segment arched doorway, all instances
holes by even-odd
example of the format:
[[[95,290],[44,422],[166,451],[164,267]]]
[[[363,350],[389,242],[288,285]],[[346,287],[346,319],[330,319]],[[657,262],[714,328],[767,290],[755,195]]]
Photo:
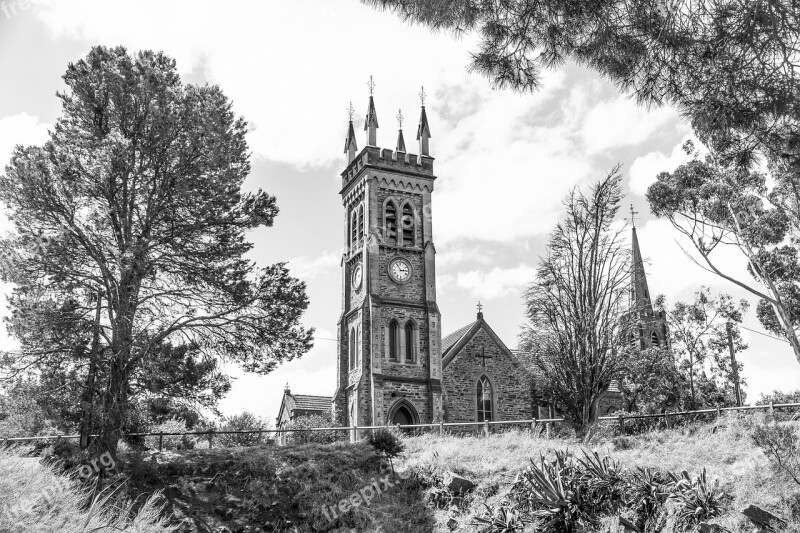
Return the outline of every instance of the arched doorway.
[[[417,424],[419,419],[417,412],[413,405],[406,400],[399,400],[390,410],[388,419],[391,425],[401,425],[401,426]]]

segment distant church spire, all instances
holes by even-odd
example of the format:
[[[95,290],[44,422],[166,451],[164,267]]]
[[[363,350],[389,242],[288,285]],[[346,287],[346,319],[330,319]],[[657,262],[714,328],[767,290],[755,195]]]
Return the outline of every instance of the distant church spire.
[[[631,204],[632,238],[632,259],[631,282],[631,307],[639,312],[644,312],[650,316],[653,312],[653,308],[648,287],[643,261],[639,245],[635,222],[635,216],[637,213]]]
[[[344,153],[347,154],[347,160],[348,164],[354,160],[357,149],[357,145],[354,132],[353,121],[354,110],[351,102],[348,110],[349,122],[348,130],[344,149]]]
[[[369,93],[369,98],[368,109],[365,120],[364,130],[367,131],[367,144],[370,146],[377,146],[377,134],[378,122],[373,97],[375,84],[371,75],[368,83]]]
[[[404,140],[402,127],[403,125],[403,115],[401,110],[398,110],[397,120],[398,122],[398,136],[396,148],[396,151],[406,153],[406,146]]]
[[[419,154],[429,156],[429,140],[431,135],[425,108],[425,100],[426,94],[423,86],[419,94],[421,103],[421,114],[416,137],[419,142]]]

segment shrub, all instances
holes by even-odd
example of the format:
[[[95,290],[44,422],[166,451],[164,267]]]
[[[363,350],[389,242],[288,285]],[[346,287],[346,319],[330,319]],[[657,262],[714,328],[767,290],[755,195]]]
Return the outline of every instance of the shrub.
[[[330,417],[319,415],[308,415],[306,416],[300,416],[289,422],[286,429],[304,430],[302,431],[294,431],[286,433],[286,440],[287,444],[321,443],[325,444],[334,442],[342,438],[345,434],[341,432],[337,435],[337,431],[310,431],[310,429],[315,428],[332,427],[332,422]]]
[[[247,411],[243,411],[241,414],[230,417],[225,422],[219,429],[220,432],[229,431],[264,431],[269,429],[269,423]],[[264,433],[236,433],[232,434],[220,434],[219,439],[220,445],[232,447],[239,446],[253,446],[263,443],[267,438]]]
[[[384,454],[389,460],[392,471],[394,474],[392,459],[396,457],[403,452],[404,446],[400,438],[391,430],[387,428],[381,428],[369,434],[368,443],[374,447],[378,451]]]
[[[670,498],[677,503],[677,516],[678,524],[683,526],[685,530],[692,530],[699,523],[720,515],[732,498],[719,488],[717,479],[712,484],[708,481],[705,469],[700,474],[692,479],[685,470],[678,476],[671,474],[674,484]]]
[[[782,471],[791,477],[796,483],[800,485],[800,440],[794,428],[790,426],[774,423],[760,424],[754,428],[752,437],[755,445],[761,448],[771,463],[778,471]]]
[[[196,442],[196,437],[192,435],[163,435],[162,449],[167,450],[173,450],[194,449]],[[161,423],[149,427],[147,433],[184,433],[188,431],[185,421],[176,419],[170,419]],[[145,437],[145,447],[156,450],[159,449],[159,435]]]
[[[517,531],[523,528],[525,523],[535,523],[534,530],[540,533],[573,533],[596,530],[605,518],[614,517],[627,529],[634,531],[674,531],[666,528],[670,519],[674,520],[677,527],[687,530],[695,528],[698,523],[720,515],[732,498],[718,488],[717,482],[709,483],[705,471],[692,479],[686,471],[679,474],[640,467],[632,471],[621,469],[619,464],[608,457],[602,457],[596,452],[577,458],[565,451],[556,451],[554,460],[542,457],[516,476],[507,499],[494,508],[489,507],[474,523],[484,527],[483,531],[488,533]],[[667,501],[675,503],[669,507],[674,513],[668,511]]]

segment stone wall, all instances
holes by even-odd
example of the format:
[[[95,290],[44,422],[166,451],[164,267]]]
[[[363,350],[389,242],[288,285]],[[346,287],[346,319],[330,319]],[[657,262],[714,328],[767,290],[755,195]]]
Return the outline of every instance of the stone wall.
[[[445,394],[445,410],[447,422],[470,422],[477,421],[477,381],[483,375],[487,376],[493,388],[493,420],[531,419],[532,415],[529,380],[527,372],[512,356],[504,352],[484,330],[480,329],[447,366],[443,369],[443,387]],[[485,363],[480,356],[482,345],[486,356]]]

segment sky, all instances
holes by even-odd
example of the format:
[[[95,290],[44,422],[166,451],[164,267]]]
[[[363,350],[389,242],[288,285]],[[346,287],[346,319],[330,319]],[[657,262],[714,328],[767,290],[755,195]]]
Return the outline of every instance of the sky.
[[[246,375],[233,366],[227,368],[237,379],[219,407],[225,416],[247,410],[274,422],[286,383],[297,394],[331,395],[335,390],[336,326],[341,307],[340,255],[344,214],[339,193],[348,105],[353,102],[359,148],[364,146],[363,120],[368,98],[367,82],[372,75],[379,125],[378,146],[395,148],[398,109],[405,115],[404,132],[411,152],[419,112],[419,87],[425,88],[436,180],[432,212],[437,264],[437,290],[444,334],[475,320],[477,301],[483,302],[485,319],[512,349],[525,319],[522,292],[533,280],[538,259],[563,210],[563,197],[574,187],[586,187],[620,164],[626,195],[619,223],[632,203],[652,294],[665,294],[669,303],[690,299],[701,284],[751,301],[743,335],[750,348],[739,356],[751,401],[767,391],[800,389],[800,367],[787,342],[765,336],[754,314],[755,302],[746,292],[699,268],[683,251],[688,244],[669,224],[650,215],[644,194],[659,172],[672,170],[688,159],[680,148],[692,130],[671,107],[644,110],[592,71],[570,65],[545,74],[541,91],[528,95],[493,89],[487,79],[467,69],[474,41],[404,23],[394,15],[369,8],[354,0],[318,0],[215,2],[200,1],[0,0],[0,170],[6,164],[15,145],[43,144],[61,109],[55,92],[65,89],[61,78],[69,62],[83,58],[93,45],[160,50],[174,58],[185,83],[218,84],[249,124],[248,142],[252,153],[252,171],[244,188],[265,190],[277,197],[280,213],[273,227],[251,231],[252,259],[264,265],[286,260],[293,274],[307,283],[310,305],[303,324],[316,328],[315,347],[301,358],[285,363],[268,376]],[[746,278],[743,259],[730,249],[720,259],[729,271]],[[0,331],[0,351],[16,348],[16,341]],[[0,314],[9,314],[3,299]]]

